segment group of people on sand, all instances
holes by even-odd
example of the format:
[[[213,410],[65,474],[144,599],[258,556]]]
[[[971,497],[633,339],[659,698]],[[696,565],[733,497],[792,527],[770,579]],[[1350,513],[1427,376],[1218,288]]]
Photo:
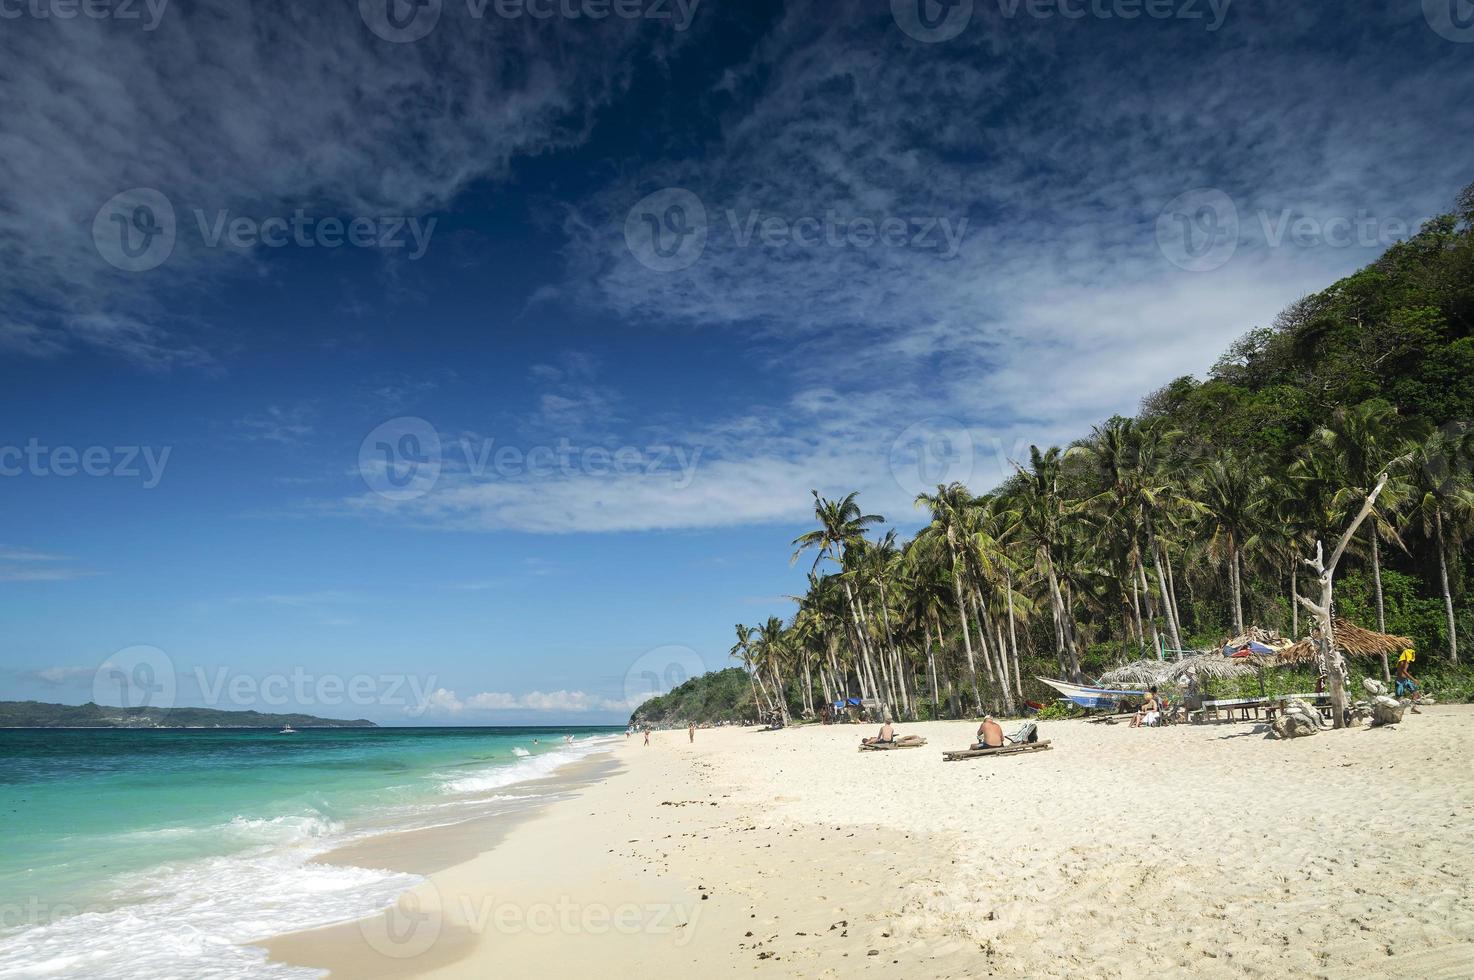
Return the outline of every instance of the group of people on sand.
[[[977,730],[977,741],[972,747],[973,749],[1002,748],[1006,743],[1002,727],[993,716],[989,715],[984,717]],[[900,736],[896,734],[893,722],[886,717],[877,736],[862,739],[863,745],[878,745],[895,744]]]

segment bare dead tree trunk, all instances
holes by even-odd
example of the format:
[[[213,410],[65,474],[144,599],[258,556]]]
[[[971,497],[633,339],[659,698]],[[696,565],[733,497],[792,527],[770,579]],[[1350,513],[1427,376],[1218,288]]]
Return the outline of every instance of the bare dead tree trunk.
[[[1315,570],[1322,591],[1318,603],[1304,597],[1299,600],[1316,616],[1320,631],[1319,645],[1322,665],[1330,686],[1334,727],[1338,729],[1345,727],[1348,678],[1344,659],[1336,645],[1332,615],[1334,574],[1348,544],[1374,507],[1376,499],[1387,485],[1388,474],[1383,472],[1350,527],[1344,532],[1328,562],[1323,560],[1323,544],[1317,540],[1315,560],[1306,559],[1306,564]]]

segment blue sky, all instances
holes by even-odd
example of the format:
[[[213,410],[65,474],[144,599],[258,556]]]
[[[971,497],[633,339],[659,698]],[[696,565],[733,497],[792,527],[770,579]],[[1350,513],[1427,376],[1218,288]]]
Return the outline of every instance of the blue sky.
[[[1304,294],[1369,261],[1471,181],[1466,134],[1474,130],[1474,31],[1459,0],[1340,6],[1111,0],[1089,3],[629,3],[604,19],[565,15],[599,6],[489,6],[457,0],[399,7],[394,29],[382,4],[156,3],[132,17],[62,19],[48,0],[5,6],[0,58],[0,696],[78,703],[110,690],[106,665],[170,670],[175,702],[451,725],[620,721],[650,680],[726,664],[733,624],[788,612],[807,565],[788,566],[789,541],[808,526],[809,492],[859,492],[866,506],[911,531],[914,493],[941,475],[988,487],[1029,444],[1065,441],[1180,374],[1204,372],[1228,342]]]

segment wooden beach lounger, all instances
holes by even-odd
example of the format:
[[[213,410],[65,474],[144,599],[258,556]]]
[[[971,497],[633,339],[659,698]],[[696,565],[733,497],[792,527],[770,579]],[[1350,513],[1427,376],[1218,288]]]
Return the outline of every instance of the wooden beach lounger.
[[[1015,745],[1005,745],[1001,747],[952,751],[944,751],[943,756],[945,761],[957,761],[978,758],[1017,754],[1049,749],[1052,744],[1049,740]]]
[[[926,738],[918,736],[902,736],[893,742],[885,743],[862,743],[859,747],[860,751],[873,751],[921,747],[926,744]]]

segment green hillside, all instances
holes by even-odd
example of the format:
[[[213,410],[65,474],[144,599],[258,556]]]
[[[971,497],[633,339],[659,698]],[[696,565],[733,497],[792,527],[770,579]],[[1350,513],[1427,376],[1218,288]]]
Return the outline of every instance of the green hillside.
[[[363,719],[327,719],[299,713],[271,714],[254,711],[230,711],[202,708],[179,707],[170,709],[150,708],[124,708],[101,706],[91,702],[76,706],[30,701],[0,702],[0,728],[215,728],[220,727],[279,728],[289,724],[295,728],[324,727],[376,727],[373,722]]]

